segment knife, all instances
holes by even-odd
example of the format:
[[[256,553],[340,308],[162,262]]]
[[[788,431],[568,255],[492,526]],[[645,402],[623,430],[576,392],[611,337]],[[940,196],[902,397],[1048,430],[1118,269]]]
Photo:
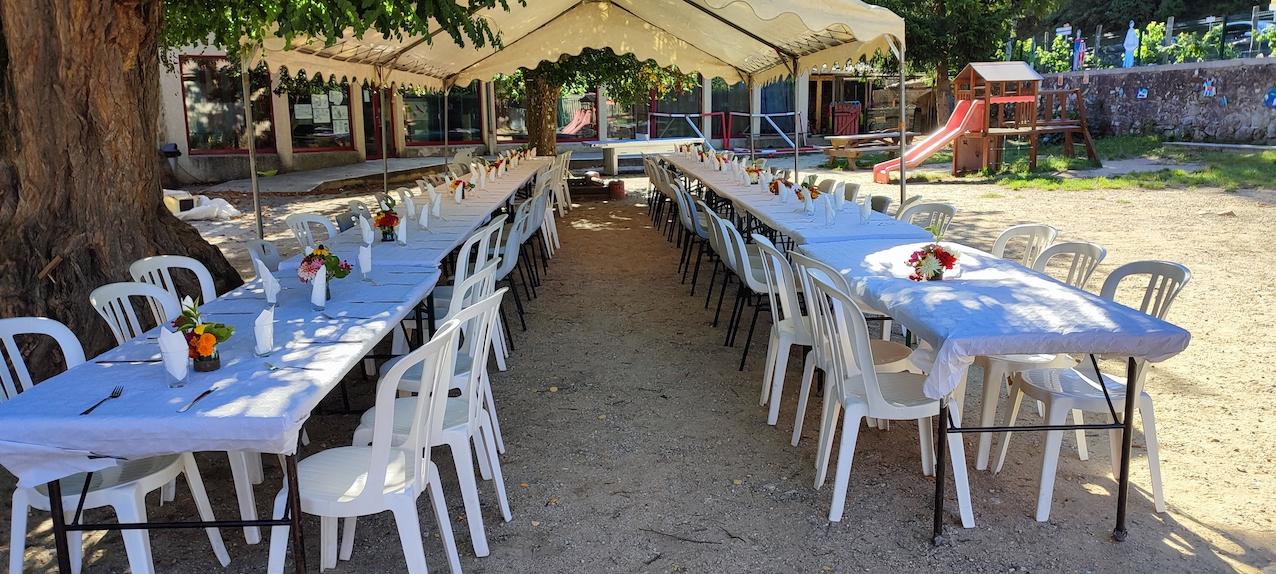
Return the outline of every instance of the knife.
[[[206,390],[198,395],[188,403],[177,411],[178,413],[182,413],[186,412],[198,402],[211,394],[219,388],[214,386]]]

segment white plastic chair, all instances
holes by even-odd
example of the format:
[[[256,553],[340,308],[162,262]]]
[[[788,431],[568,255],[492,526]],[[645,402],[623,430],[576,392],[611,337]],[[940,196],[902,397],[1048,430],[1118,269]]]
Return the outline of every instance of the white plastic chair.
[[[144,298],[151,312],[151,317],[155,325],[166,324],[176,319],[181,312],[178,298],[162,288],[147,283],[133,282],[121,282],[105,285],[94,289],[89,295],[90,303],[107,323],[118,343],[122,344],[144,333],[148,329],[140,320],[131,301],[133,297]]]
[[[1068,369],[1036,369],[1023,372],[1015,380],[1010,411],[1005,420],[1006,427],[1015,424],[1024,395],[1042,402],[1045,407],[1045,423],[1051,425],[1063,424],[1068,414],[1076,410],[1107,414],[1109,409],[1104,392],[1104,386],[1118,412],[1123,412],[1128,395],[1128,381],[1122,377],[1104,374],[1101,382],[1088,364]],[[1146,280],[1138,310],[1161,319],[1165,319],[1171,305],[1192,276],[1184,265],[1162,261],[1140,261],[1126,264],[1113,271],[1104,282],[1100,296],[1113,301],[1121,284],[1125,279]],[[1146,372],[1145,360],[1136,357],[1138,404],[1148,456],[1155,509],[1160,514],[1166,510],[1162,483],[1154,409],[1151,397],[1143,388]],[[1036,517],[1039,522],[1049,519],[1058,459],[1064,430],[1047,431],[1043,450]],[[1112,428],[1109,432],[1111,463],[1114,476],[1118,476],[1121,462],[1120,449],[1122,430]],[[1002,437],[996,471],[1000,472],[1003,467],[1012,433],[1007,431]]]
[[[919,227],[937,229],[939,235],[944,235],[956,212],[956,208],[950,204],[936,203],[916,203],[902,209],[896,219]]]
[[[185,475],[201,520],[212,522],[215,518],[194,459],[188,453],[135,460],[93,473],[83,510],[111,506],[121,523],[146,522],[145,498],[148,493],[164,487],[181,475]],[[4,393],[0,398],[1,402],[31,388],[34,384],[15,337],[42,336],[52,338],[60,350],[68,370],[86,361],[77,337],[61,323],[47,318],[23,317],[0,319],[0,351],[9,358],[8,366],[0,360],[0,380]],[[21,573],[23,569],[29,510],[33,508],[48,512],[50,506],[46,486],[17,488],[13,494],[9,551],[11,573]],[[132,573],[154,572],[147,530],[122,530],[121,534]],[[82,473],[61,479],[63,504],[68,520],[72,518],[85,485],[86,475]],[[73,573],[82,569],[82,531],[69,531],[68,547]],[[230,561],[218,528],[206,528],[206,533],[220,563],[225,567]]]
[[[337,231],[330,219],[320,215],[307,213],[299,213],[286,216],[285,221],[300,245],[303,251],[314,248],[319,242],[313,234],[316,227],[324,230],[328,239],[336,237]]]
[[[276,272],[279,270],[279,265],[282,260],[282,257],[276,246],[271,241],[261,240],[249,240],[246,243],[251,259],[262,262],[269,271]]]
[[[753,242],[758,246],[761,257],[760,264],[766,283],[766,289],[772,320],[760,402],[764,406],[770,403],[766,422],[773,427],[778,422],[779,408],[790,354],[793,346],[812,347],[814,342],[809,323],[802,313],[798,293],[798,288],[790,266],[782,253],[764,236],[752,233]],[[809,356],[804,359],[810,363]]]
[[[827,375],[832,369],[827,364],[832,352],[827,348],[829,341],[825,339],[817,342],[807,360],[802,376],[798,407],[790,443],[795,447],[799,444],[814,376],[815,369],[819,369]],[[912,349],[906,345],[886,339],[870,339],[869,344],[875,371],[879,373],[892,373],[923,370],[912,362]],[[817,276],[823,278],[844,292],[850,292],[844,276],[831,266],[796,251],[789,251],[795,274],[803,293],[812,293],[811,278]],[[923,473],[929,476],[934,473],[928,457],[923,455],[922,461]],[[809,313],[802,318],[807,324],[807,329],[814,335],[813,317]]]
[[[812,276],[812,292],[808,298],[817,340],[828,339],[830,369],[821,423],[820,442],[817,452],[817,489],[824,483],[840,412],[842,429],[832,502],[828,517],[830,521],[837,522],[842,518],[852,462],[861,420],[867,417],[886,420],[916,420],[923,430],[921,454],[926,458],[931,452],[930,418],[939,412],[940,401],[927,398],[923,392],[924,375],[905,373],[878,374],[873,370],[860,367],[872,363],[867,326],[861,311],[846,293],[819,276]],[[947,438],[962,524],[966,528],[974,528],[974,523],[966,472],[963,441],[960,433],[950,433]],[[954,401],[949,403],[952,421],[960,421],[959,410]]]
[[[351,560],[357,517],[390,511],[395,519],[408,573],[425,574],[427,567],[416,500],[423,494],[429,494],[451,571],[460,574],[459,558],[437,468],[426,455],[445,416],[448,389],[461,324],[456,321],[444,323],[428,343],[397,360],[378,384],[374,412],[381,414],[370,430],[368,442],[328,449],[301,460],[297,466],[297,484],[303,512],[321,517],[320,570],[337,566],[338,559]],[[272,528],[268,572],[282,574],[289,538],[287,525]],[[414,397],[396,398],[400,381],[411,370],[423,391]],[[283,518],[288,492],[286,484],[275,499],[275,518]],[[404,411],[403,428],[394,428],[395,413]],[[338,519],[344,519],[344,536],[338,549]]]
[[[211,274],[201,262],[191,257],[172,255],[161,255],[140,259],[130,265],[129,270],[134,281],[154,285],[167,291],[180,301],[182,297],[172,276],[172,270],[179,269],[188,271],[197,279],[200,291],[198,295],[201,302],[207,302],[216,299],[217,295]]]
[[[1058,235],[1057,229],[1051,226],[1042,224],[1023,224],[1009,227],[1001,233],[995,241],[990,253],[993,257],[1004,258],[1007,247],[1013,242],[1023,238],[1025,244],[1020,258],[1015,260],[1026,267],[1033,265],[1041,251],[1052,244]]]
[[[501,300],[507,288],[502,288],[492,295],[458,312],[454,318],[460,325],[464,336],[456,362],[476,366],[460,374],[453,374],[451,385],[455,389],[460,382],[461,396],[447,398],[444,416],[432,420],[429,446],[447,446],[451,452],[465,508],[466,518],[476,556],[483,557],[490,553],[473,469],[475,460],[471,455],[472,447],[479,465],[480,477],[493,480],[503,519],[507,522],[512,519],[506,494],[487,400],[483,391],[487,354]],[[394,432],[406,432],[405,421],[411,420],[403,412],[407,407],[396,404],[393,410],[375,409],[364,414],[354,436],[354,444],[366,444],[387,419],[392,419]],[[408,369],[400,381],[399,390],[411,392],[422,388],[412,369]]]
[[[848,182],[843,189],[843,196],[848,203],[853,203],[857,200],[860,189],[860,183]]]
[[[371,212],[367,205],[363,202],[359,200],[350,200],[348,204],[350,212],[354,214],[356,218],[361,217],[366,218],[369,222],[373,221]]]
[[[1033,369],[1073,367],[1077,362],[1070,356],[1065,354],[1017,354],[977,357],[974,363],[982,368],[984,375],[981,401],[980,426],[992,426],[995,421],[997,404],[1004,385],[1016,373]],[[1064,261],[1064,283],[1082,290],[1105,256],[1107,250],[1096,244],[1085,242],[1063,242],[1046,247],[1036,258],[1032,266],[1035,271],[1046,273],[1052,262]],[[976,466],[978,470],[987,470],[991,451],[992,433],[979,433]],[[1075,433],[1079,459],[1085,460],[1089,458],[1085,432],[1079,429]],[[1073,414],[1075,424],[1084,424],[1083,411],[1076,410]]]

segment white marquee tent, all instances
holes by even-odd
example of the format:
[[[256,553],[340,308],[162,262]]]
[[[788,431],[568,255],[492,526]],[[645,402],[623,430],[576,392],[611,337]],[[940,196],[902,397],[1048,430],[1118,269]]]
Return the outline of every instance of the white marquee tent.
[[[368,80],[384,85],[407,85],[444,89],[509,73],[588,48],[608,48],[690,72],[699,72],[707,78],[720,77],[730,82],[765,82],[813,67],[839,65],[882,51],[896,56],[903,75],[905,21],[890,10],[855,0],[529,0],[525,7],[512,2],[509,11],[498,8],[477,11],[501,37],[501,48],[460,46],[438,32],[425,36],[386,38],[372,31],[359,38],[349,35],[329,45],[317,38],[270,38],[254,51],[248,66],[263,61],[268,65]],[[256,197],[255,151],[249,150],[254,193]],[[904,131],[903,88],[902,81],[900,132]]]

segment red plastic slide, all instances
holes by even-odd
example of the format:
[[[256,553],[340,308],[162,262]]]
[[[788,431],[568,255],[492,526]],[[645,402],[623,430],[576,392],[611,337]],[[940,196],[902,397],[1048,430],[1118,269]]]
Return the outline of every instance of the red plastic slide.
[[[930,135],[920,144],[907,151],[904,157],[908,170],[919,166],[928,158],[968,131],[981,129],[984,117],[982,100],[959,100],[946,125],[941,129]],[[899,170],[899,157],[876,164],[873,169],[873,178],[875,182],[884,184],[890,182],[890,173]]]

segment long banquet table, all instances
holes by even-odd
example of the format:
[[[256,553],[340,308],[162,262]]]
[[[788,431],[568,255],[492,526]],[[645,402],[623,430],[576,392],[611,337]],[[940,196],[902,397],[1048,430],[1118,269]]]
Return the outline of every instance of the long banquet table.
[[[355,269],[347,278],[329,281],[332,297],[321,313],[310,304],[311,287],[297,280],[295,256],[276,274],[282,286],[275,312],[275,350],[265,358],[254,355],[253,321],[267,305],[260,281],[254,280],[200,307],[208,320],[231,325],[237,334],[219,347],[222,368],[205,374],[191,371],[184,387],[170,388],[158,353],[157,328],[49,379],[0,404],[0,464],[18,477],[20,487],[48,483],[60,569],[69,568],[65,531],[196,526],[194,522],[138,525],[64,523],[58,480],[76,473],[103,470],[124,460],[195,451],[246,451],[284,455],[290,486],[289,518],[282,521],[259,520],[219,521],[220,526],[265,526],[288,523],[294,531],[294,559],[298,571],[304,571],[305,561],[300,545],[300,508],[294,480],[297,445],[301,428],[320,401],[397,325],[418,310],[440,279],[439,262],[545,167],[547,160],[532,158],[511,169],[505,176],[473,192],[459,206],[449,197],[444,200],[444,221],[436,221],[429,231],[411,228],[406,246],[391,242],[373,243],[373,271],[366,282]],[[335,253],[352,260],[360,240],[357,227],[330,240]],[[120,398],[106,402],[87,417],[78,413],[107,394],[117,384],[125,388]],[[182,414],[176,411],[210,388],[216,390]]]
[[[1191,335],[1184,329],[1131,308],[1065,284],[1043,274],[967,246],[943,243],[959,253],[958,266],[940,281],[911,281],[907,257],[926,243],[882,239],[801,245],[800,251],[839,270],[848,280],[853,298],[870,308],[884,312],[935,348],[935,359],[924,385],[926,395],[940,400],[940,433],[996,432],[998,428],[963,427],[949,418],[946,397],[965,381],[966,369],[977,356],[1012,354],[1061,353],[1127,357],[1127,397],[1138,397],[1141,383],[1138,371],[1143,361],[1160,362],[1184,350]],[[1124,417],[1109,424],[1021,427],[1015,430],[1089,429],[1122,429],[1123,439],[1115,538],[1124,539],[1130,445],[1136,400],[1126,400]],[[942,533],[943,471],[945,448],[938,448],[934,532],[937,539]]]
[[[743,210],[768,227],[790,238],[797,244],[804,244],[869,239],[897,239],[901,241],[925,241],[931,237],[930,232],[877,212],[871,213],[868,222],[860,223],[859,204],[847,203],[837,215],[834,225],[827,225],[818,214],[814,217],[802,214],[797,203],[784,203],[760,185],[745,185],[728,171],[720,171],[689,156],[675,153],[660,155],[662,159],[677,167],[683,174],[696,180],[719,197],[731,201],[737,210]]]

